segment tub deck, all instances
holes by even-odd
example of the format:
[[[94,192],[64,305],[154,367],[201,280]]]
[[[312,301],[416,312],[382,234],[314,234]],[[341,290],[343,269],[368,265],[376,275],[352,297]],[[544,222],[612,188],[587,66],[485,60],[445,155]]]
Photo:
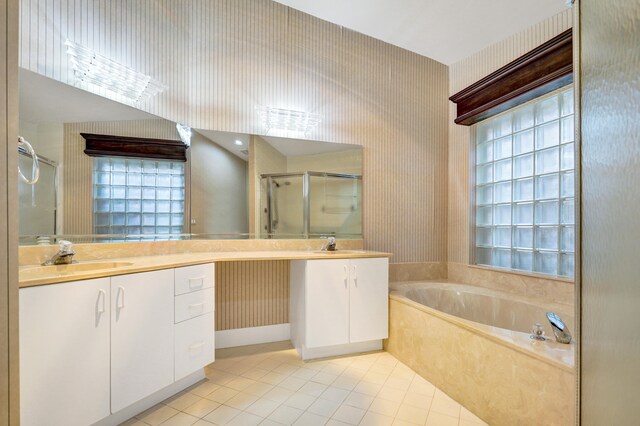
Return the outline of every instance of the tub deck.
[[[390,297],[390,334],[385,346],[388,351],[491,425],[573,425],[575,421],[575,405],[576,377],[574,363],[575,345],[561,345],[554,341],[538,342],[530,339],[528,334],[463,319],[413,301],[400,293],[397,288],[408,283],[394,283]],[[453,284],[440,282],[443,286]]]

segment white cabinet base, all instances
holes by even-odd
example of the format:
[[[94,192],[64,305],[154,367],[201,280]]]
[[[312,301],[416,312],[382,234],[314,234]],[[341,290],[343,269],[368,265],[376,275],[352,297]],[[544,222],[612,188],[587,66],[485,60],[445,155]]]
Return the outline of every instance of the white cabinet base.
[[[215,348],[219,349],[259,344],[285,341],[291,339],[290,323],[253,327],[237,329],[223,330],[215,332]]]
[[[388,337],[388,258],[372,258],[370,259],[332,259],[291,261],[290,272],[290,308],[291,342],[303,360],[382,350],[382,340]]]
[[[353,343],[340,345],[320,347],[316,348],[296,347],[297,350],[303,360],[307,360],[321,358],[343,355],[370,352],[382,350],[383,346],[383,340],[373,340],[373,341]]]
[[[205,378],[204,368],[192,374],[183,378],[145,398],[97,422],[92,426],[113,426],[118,425],[139,414],[170,397],[199,382]]]

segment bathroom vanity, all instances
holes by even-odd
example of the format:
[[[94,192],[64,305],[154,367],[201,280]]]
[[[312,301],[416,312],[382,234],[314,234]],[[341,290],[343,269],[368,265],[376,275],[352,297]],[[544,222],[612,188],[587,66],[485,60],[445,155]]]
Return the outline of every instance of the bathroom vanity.
[[[215,346],[215,263],[228,261],[285,259],[291,261],[290,316],[291,339],[303,359],[381,349],[388,332],[388,254],[355,250],[335,254],[304,251],[216,252],[133,257],[112,262],[81,263],[65,266],[21,268],[20,310],[21,420],[24,425],[54,425],[118,424],[204,378],[204,367],[214,362]]]
[[[91,424],[117,413],[195,373],[192,382],[202,378],[201,368],[214,361],[214,329],[213,310],[214,264],[192,266],[20,289],[20,330],[22,423],[26,425],[84,425]]]
[[[303,360],[315,358],[382,349],[382,339],[388,338],[388,258],[374,258],[370,259],[348,259],[302,260],[291,262],[291,293],[290,304],[291,326],[291,341]]]

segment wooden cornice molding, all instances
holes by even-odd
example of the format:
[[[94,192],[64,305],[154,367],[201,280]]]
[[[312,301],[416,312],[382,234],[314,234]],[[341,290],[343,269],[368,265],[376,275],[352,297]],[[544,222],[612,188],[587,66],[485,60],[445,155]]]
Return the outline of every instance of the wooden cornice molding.
[[[148,138],[139,138],[109,135],[102,135],[86,133],[81,133],[81,135],[86,141],[86,148],[83,152],[90,156],[100,157],[101,156],[112,156],[142,158],[179,161],[186,161],[186,151],[189,147],[180,141]]]
[[[454,95],[448,99],[457,104],[457,116],[455,123],[465,125],[470,125],[502,112],[571,83],[573,79],[572,29],[569,29]]]

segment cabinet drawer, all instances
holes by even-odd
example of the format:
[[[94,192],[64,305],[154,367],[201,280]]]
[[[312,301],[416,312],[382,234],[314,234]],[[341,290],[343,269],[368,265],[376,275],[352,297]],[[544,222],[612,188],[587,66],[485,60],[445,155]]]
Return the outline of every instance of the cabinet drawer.
[[[175,295],[179,295],[201,290],[206,288],[210,288],[214,286],[214,263],[197,265],[179,268],[175,268]]]
[[[213,312],[180,323],[175,325],[175,379],[176,381],[196,371],[213,362],[215,358],[214,337],[214,314]]]
[[[175,296],[175,323],[179,323],[186,320],[214,311],[214,289],[212,288],[202,290],[177,296]]]

